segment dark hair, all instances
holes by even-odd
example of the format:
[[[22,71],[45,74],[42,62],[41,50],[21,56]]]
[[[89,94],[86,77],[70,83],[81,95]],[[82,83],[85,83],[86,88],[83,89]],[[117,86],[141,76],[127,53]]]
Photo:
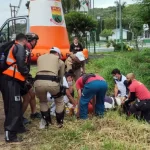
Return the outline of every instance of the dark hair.
[[[65,76],[66,78],[70,76],[73,77],[74,77],[74,73],[72,69],[69,70],[69,71],[65,73]]]
[[[58,52],[51,50],[50,49],[50,54],[56,54]]]
[[[77,39],[78,41],[78,37],[74,37],[73,40]]]
[[[21,33],[19,33],[16,37],[17,42],[18,41],[23,40],[27,40],[27,38],[25,34]]]
[[[119,69],[115,69],[110,73],[113,74],[121,74]]]

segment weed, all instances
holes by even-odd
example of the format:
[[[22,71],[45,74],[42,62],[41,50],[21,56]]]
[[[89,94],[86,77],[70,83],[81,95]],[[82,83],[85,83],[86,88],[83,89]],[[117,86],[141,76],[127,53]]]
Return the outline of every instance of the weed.
[[[27,134],[23,134],[24,141],[20,144],[16,146],[8,145],[0,142],[0,149],[7,150],[11,149],[14,150],[150,150],[150,128],[148,123],[138,121],[132,117],[128,119],[123,115],[119,116],[118,112],[112,111],[108,111],[105,115],[105,117],[101,119],[94,117],[92,119],[84,121],[69,117],[65,116],[64,127],[61,129],[59,129],[54,126],[50,126],[47,130],[39,130],[39,121],[33,121],[31,125],[27,126],[31,131]],[[86,67],[87,72],[92,72],[97,73],[103,76],[108,83],[109,87],[108,93],[113,93],[114,83],[111,72],[114,68],[119,68],[124,75],[130,72],[134,72],[137,79],[144,83],[150,89],[150,57],[150,50],[146,50],[138,52],[116,52],[106,56],[90,60]],[[36,72],[36,68],[32,68],[32,72],[34,76]],[[26,115],[29,116],[28,112]],[[101,56],[99,54],[97,57]]]

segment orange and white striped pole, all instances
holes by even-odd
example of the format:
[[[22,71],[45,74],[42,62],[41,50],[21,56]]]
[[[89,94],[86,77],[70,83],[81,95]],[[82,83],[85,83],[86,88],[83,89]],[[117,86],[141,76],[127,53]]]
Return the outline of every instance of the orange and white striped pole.
[[[66,27],[64,16],[62,8],[61,0],[30,0],[30,12],[29,16],[30,22],[30,31],[35,33],[39,35],[39,40],[37,45],[33,51],[32,52],[32,61],[36,61],[38,56],[43,54],[49,52],[50,48],[54,46],[60,48],[63,56],[64,58],[66,57],[66,53],[69,53],[69,48],[70,46],[67,32]]]

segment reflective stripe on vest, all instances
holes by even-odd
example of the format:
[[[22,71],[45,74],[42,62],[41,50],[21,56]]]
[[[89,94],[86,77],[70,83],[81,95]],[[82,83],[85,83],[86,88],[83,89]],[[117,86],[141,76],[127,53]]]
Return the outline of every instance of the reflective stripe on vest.
[[[25,77],[21,75],[21,74],[18,70],[18,68],[16,64],[13,65],[8,68],[8,69],[3,72],[3,74],[13,77],[16,79],[20,80],[21,81],[25,81]],[[16,60],[13,55],[13,50],[15,45],[13,45],[8,54],[6,62],[8,65],[12,65],[11,64],[16,62]]]

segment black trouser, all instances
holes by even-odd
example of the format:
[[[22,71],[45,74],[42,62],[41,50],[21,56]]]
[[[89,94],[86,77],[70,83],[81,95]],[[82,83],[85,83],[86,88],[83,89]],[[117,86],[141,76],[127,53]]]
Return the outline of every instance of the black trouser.
[[[130,113],[136,115],[134,116],[138,118],[139,112],[141,112],[141,119],[143,119],[149,122],[150,120],[150,100],[140,100],[142,101],[136,100],[137,101],[133,104],[131,106],[129,111],[132,112]]]
[[[11,139],[16,138],[17,131],[19,130],[22,125],[22,103],[20,93],[20,84],[21,82],[14,79],[5,75],[4,74],[1,78],[2,84],[1,88],[4,104],[5,118],[4,127],[6,135],[6,140],[13,140]]]

